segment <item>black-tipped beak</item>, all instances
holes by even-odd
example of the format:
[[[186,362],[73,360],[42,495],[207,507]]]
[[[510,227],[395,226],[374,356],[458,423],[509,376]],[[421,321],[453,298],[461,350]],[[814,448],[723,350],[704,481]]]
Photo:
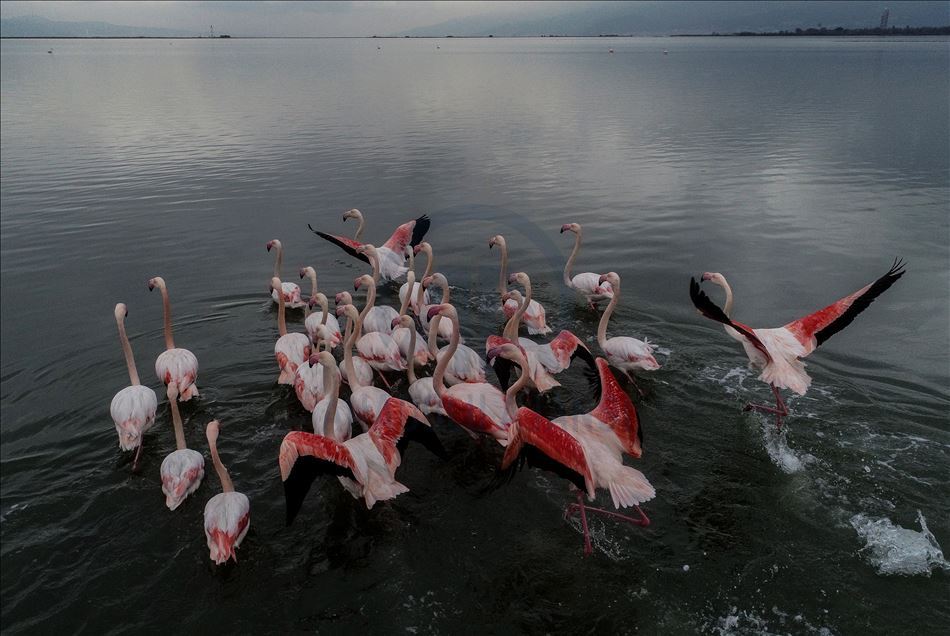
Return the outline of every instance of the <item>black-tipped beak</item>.
[[[427,319],[431,321],[436,315],[438,315],[441,308],[438,304],[429,308],[427,314]]]

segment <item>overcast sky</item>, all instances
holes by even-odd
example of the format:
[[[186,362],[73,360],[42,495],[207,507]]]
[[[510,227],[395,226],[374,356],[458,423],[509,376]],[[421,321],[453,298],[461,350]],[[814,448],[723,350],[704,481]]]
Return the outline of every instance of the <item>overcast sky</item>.
[[[61,21],[102,21],[117,24],[204,31],[212,24],[219,33],[285,36],[316,36],[389,34],[454,19],[484,14],[521,16],[573,10],[586,4],[582,2],[562,1],[528,2],[465,0],[447,2],[391,1],[337,1],[315,2],[281,1],[250,2],[236,1],[49,1],[37,2],[5,0],[0,5],[0,17],[6,18],[30,15]]]
[[[885,1],[827,2],[784,1],[780,2],[672,2],[638,1],[626,2],[536,1],[532,2],[463,0],[449,2],[393,1],[336,1],[314,2],[282,1],[54,1],[32,2],[5,0],[0,3],[0,17],[33,16],[68,22],[101,22],[140,27],[175,29],[197,34],[206,32],[212,24],[217,33],[254,36],[363,36],[407,33],[428,35],[497,33],[508,34],[565,33],[662,33],[790,29],[824,24],[828,26],[863,27],[877,26],[883,8],[890,6],[892,24],[940,26],[950,23],[950,2],[891,2]]]

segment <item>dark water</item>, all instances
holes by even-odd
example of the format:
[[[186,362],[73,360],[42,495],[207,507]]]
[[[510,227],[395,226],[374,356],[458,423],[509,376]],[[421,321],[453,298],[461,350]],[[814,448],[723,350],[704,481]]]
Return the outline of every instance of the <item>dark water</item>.
[[[454,40],[432,41],[3,41],[2,63],[2,623],[6,633],[158,631],[468,633],[547,632],[934,633],[950,624],[950,576],[934,545],[950,547],[950,228],[949,41],[828,39]],[[275,385],[275,316],[265,290],[273,263],[264,242],[279,237],[286,247],[285,276],[310,263],[328,294],[349,287],[362,265],[307,232],[306,225],[349,234],[339,217],[350,206],[365,212],[371,241],[424,212],[432,216],[431,240],[473,346],[500,328],[490,235],[507,235],[513,267],[530,272],[551,324],[593,338],[597,320],[559,282],[572,241],[556,232],[564,222],[583,222],[586,236],[577,271],[619,271],[624,297],[609,332],[649,338],[663,347],[662,370],[641,379],[648,396],[635,396],[645,433],[645,456],[635,463],[657,487],[647,530],[594,521],[595,555],[584,559],[578,525],[561,520],[568,489],[542,474],[523,473],[503,489],[490,489],[500,449],[475,443],[447,420],[435,423],[452,457],[446,464],[413,448],[398,475],[412,492],[368,512],[333,482],[316,486],[295,525],[285,529],[276,451],[284,434],[311,422],[289,388]],[[203,504],[220,489],[214,475],[174,514],[164,507],[158,464],[175,447],[166,400],[146,441],[143,473],[132,477],[109,416],[109,401],[128,382],[111,312],[116,301],[129,304],[128,326],[142,379],[158,389],[152,368],[162,345],[160,300],[144,283],[157,274],[169,282],[177,342],[198,355],[201,399],[183,408],[188,443],[207,454],[202,428],[213,416],[223,422],[220,450],[236,484],[251,500],[252,524],[235,568],[211,565],[202,530]],[[833,301],[885,273],[895,255],[908,259],[908,275],[808,361],[814,385],[806,397],[792,399],[786,435],[776,436],[764,418],[739,412],[744,401],[769,397],[735,343],[693,310],[687,294],[688,277],[710,270],[726,273],[737,293],[736,317],[757,327],[777,326]],[[590,410],[592,386],[576,367],[543,407],[550,416]]]

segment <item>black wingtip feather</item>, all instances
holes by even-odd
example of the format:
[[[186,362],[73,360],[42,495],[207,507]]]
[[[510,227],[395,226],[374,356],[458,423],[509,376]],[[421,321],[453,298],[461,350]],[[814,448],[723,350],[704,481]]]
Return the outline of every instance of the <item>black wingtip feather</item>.
[[[494,369],[500,385],[503,392],[509,388],[510,384],[510,380],[513,363],[507,359],[500,356],[497,356],[491,363],[491,365]]]
[[[425,235],[429,229],[431,224],[430,218],[425,214],[415,220],[410,246],[414,247],[423,241]]]
[[[308,223],[308,228],[320,237],[330,242],[344,250],[348,254],[369,264],[370,263],[369,259],[365,254],[361,254],[351,247],[337,239],[335,236],[319,231],[314,230]]]
[[[592,353],[585,347],[579,344],[578,345],[571,357],[572,361],[575,357],[579,357],[595,372],[597,372],[597,368],[595,359]]]
[[[297,458],[290,473],[284,483],[284,490],[286,506],[286,525],[290,526],[298,514],[307,495],[314,481],[320,475],[330,475],[345,476],[355,480],[355,476],[349,469],[312,456],[302,456]]]
[[[835,334],[847,326],[879,296],[893,285],[899,279],[904,275],[906,263],[900,258],[896,258],[890,270],[874,282],[864,294],[854,300],[851,306],[835,320],[819,331],[815,332],[816,346],[819,346]]]
[[[397,444],[397,449],[404,454],[410,441],[420,444],[437,457],[445,461],[449,459],[448,455],[438,436],[430,425],[428,426],[414,418],[408,418],[405,427],[403,435]]]

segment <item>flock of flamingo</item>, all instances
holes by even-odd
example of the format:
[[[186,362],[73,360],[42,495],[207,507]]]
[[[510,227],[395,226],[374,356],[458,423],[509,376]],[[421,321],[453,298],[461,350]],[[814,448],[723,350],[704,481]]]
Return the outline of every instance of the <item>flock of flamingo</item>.
[[[564,269],[564,284],[581,295],[592,309],[607,300],[595,337],[604,357],[595,357],[581,338],[566,330],[545,342],[518,336],[522,323],[530,336],[546,337],[551,331],[542,305],[533,299],[530,278],[524,271],[507,275],[507,244],[499,234],[488,241],[502,253],[498,289],[506,323],[501,334],[487,337],[484,357],[461,342],[458,313],[451,302],[446,276],[433,271],[433,247],[423,239],[431,223],[427,215],[399,226],[381,247],[361,242],[365,219],[356,208],[342,215],[359,221],[354,238],[312,231],[371,266],[373,272],[354,279],[354,291],[366,289],[365,305],[358,311],[350,291],[335,294],[335,312],[330,312],[328,298],[318,290],[316,271],[311,266],[299,269],[299,277],[309,277],[313,290],[306,301],[298,285],[280,280],[284,247],[276,239],[265,245],[276,253],[274,273],[268,289],[276,305],[279,336],[274,348],[280,384],[292,385],[301,405],[312,414],[313,431],[289,431],[278,452],[279,473],[284,485],[288,525],[295,519],[315,478],[333,475],[354,498],[363,500],[368,509],[409,490],[395,478],[407,443],[414,440],[442,458],[446,455],[427,416],[437,414],[451,420],[476,439],[490,438],[504,448],[500,469],[510,472],[527,465],[564,477],[576,491],[576,502],[569,503],[565,514],[580,514],[586,555],[592,551],[586,515],[593,512],[645,527],[650,521],[639,505],[655,497],[655,489],[641,472],[623,463],[625,454],[634,460],[642,456],[642,439],[636,408],[610,369],[618,369],[637,387],[631,372],[657,370],[653,344],[627,336],[606,337],[609,320],[620,299],[621,279],[615,272],[571,274],[581,245],[582,229],[576,222],[563,225],[559,231],[574,233],[574,247]],[[721,273],[706,273],[690,282],[690,299],[701,314],[724,325],[726,333],[741,343],[751,364],[773,391],[776,406],[749,404],[744,408],[774,415],[779,429],[789,412],[780,394],[783,388],[804,396],[811,382],[801,360],[850,322],[905,273],[899,259],[885,275],[854,293],[814,313],[774,329],[753,329],[731,318],[734,294]],[[196,355],[174,344],[168,289],[163,278],[149,279],[147,288],[160,290],[163,302],[165,349],[155,361],[156,375],[166,387],[177,447],[160,465],[161,484],[168,508],[173,511],[198,488],[204,476],[204,455],[187,447],[177,402],[198,397]],[[249,499],[236,491],[215,447],[220,426],[216,419],[207,425],[206,436],[222,490],[204,508],[204,528],[211,559],[218,565],[233,559],[251,523]],[[126,306],[119,302],[114,311],[131,383],[114,396],[110,408],[122,450],[135,452],[132,471],[138,471],[144,434],[156,423],[156,392],[140,383],[125,326]],[[560,385],[556,377],[579,356],[600,380],[598,406],[586,414],[567,415],[550,420],[518,402],[519,393],[546,392]],[[377,285],[402,280],[399,309],[375,304]],[[608,490],[615,509],[632,508],[636,517],[587,505],[599,488]],[[306,333],[287,332],[286,311],[304,309]],[[395,396],[389,374],[405,372],[408,380],[408,401]],[[705,280],[724,289],[725,305],[720,309],[700,287]],[[428,258],[425,273],[416,281],[414,260],[421,254]],[[486,361],[495,369],[501,389],[486,380]],[[349,403],[338,396],[342,382],[349,386]],[[434,361],[432,376],[416,375]],[[440,303],[433,303],[432,287],[441,291]],[[339,362],[332,352],[342,348]],[[353,436],[354,420],[361,430]]]

